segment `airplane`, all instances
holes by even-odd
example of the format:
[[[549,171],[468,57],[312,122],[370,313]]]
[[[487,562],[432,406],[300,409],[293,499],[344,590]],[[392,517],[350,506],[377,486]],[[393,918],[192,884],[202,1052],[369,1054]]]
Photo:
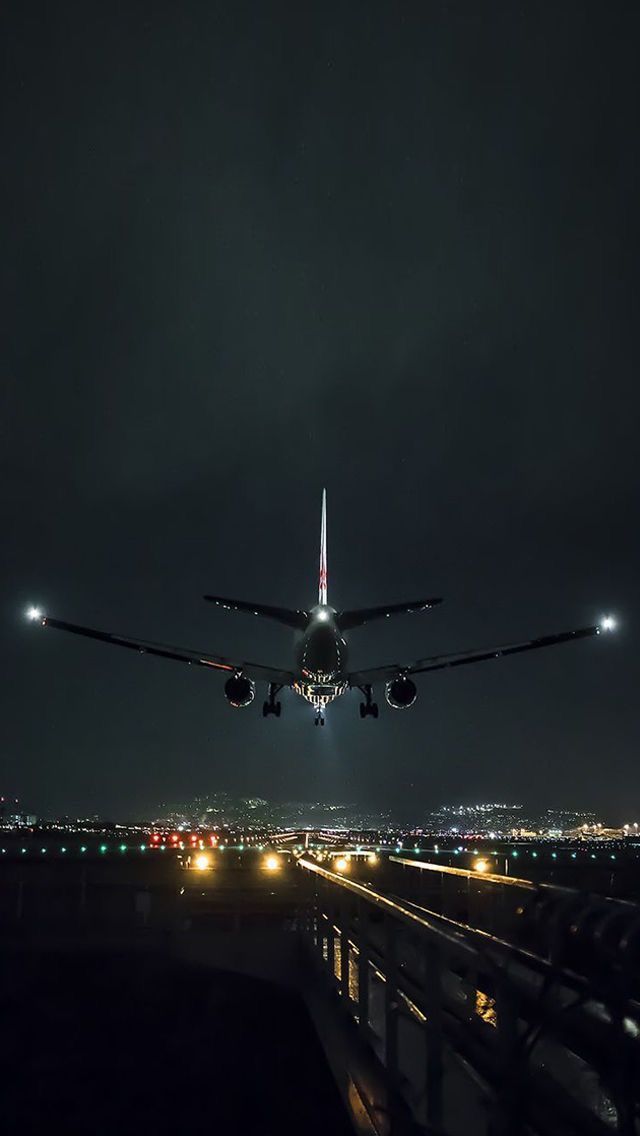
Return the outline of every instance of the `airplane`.
[[[295,668],[288,670],[150,641],[134,639],[49,617],[36,607],[28,609],[27,617],[45,626],[153,655],[227,673],[224,691],[228,703],[235,708],[245,708],[254,701],[256,682],[267,681],[267,698],[263,705],[263,715],[280,717],[282,707],[277,695],[285,688],[290,688],[314,707],[316,725],[324,725],[326,706],[349,690],[360,690],[364,700],[360,704],[360,718],[379,717],[379,708],[373,697],[374,684],[383,683],[386,702],[394,710],[405,710],[413,706],[418,692],[414,677],[430,672],[493,659],[585,638],[614,630],[617,621],[611,616],[604,617],[598,624],[495,647],[432,656],[409,663],[400,662],[356,671],[349,671],[345,633],[375,620],[399,614],[429,610],[442,602],[441,596],[360,609],[339,610],[328,604],[327,547],[327,501],[325,488],[322,500],[318,603],[308,610],[291,609],[208,595],[203,599],[220,607],[270,619],[295,629],[298,634]]]

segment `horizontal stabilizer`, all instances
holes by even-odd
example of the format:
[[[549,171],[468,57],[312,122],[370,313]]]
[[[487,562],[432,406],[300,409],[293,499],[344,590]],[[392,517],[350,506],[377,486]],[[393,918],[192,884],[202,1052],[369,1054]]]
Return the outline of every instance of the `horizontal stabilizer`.
[[[441,603],[443,597],[423,599],[376,607],[343,611],[337,615],[336,620],[341,630],[346,631],[366,624],[373,620],[398,614],[416,612],[428,609]]]
[[[234,610],[274,620],[282,624],[298,629],[304,629],[309,621],[309,613],[302,610],[294,610],[234,599],[205,595],[204,599],[228,610]]]

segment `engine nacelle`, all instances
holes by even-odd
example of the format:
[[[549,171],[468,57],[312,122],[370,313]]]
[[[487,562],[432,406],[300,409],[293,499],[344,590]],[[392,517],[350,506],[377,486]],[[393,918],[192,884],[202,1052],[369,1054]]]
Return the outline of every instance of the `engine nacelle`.
[[[225,696],[230,705],[236,708],[242,708],[251,704],[255,696],[255,685],[253,681],[241,675],[234,675],[226,681],[224,689]]]
[[[409,708],[413,705],[417,697],[417,689],[416,685],[410,678],[403,676],[399,676],[386,683],[385,690],[385,695],[387,702],[392,709],[403,710]]]

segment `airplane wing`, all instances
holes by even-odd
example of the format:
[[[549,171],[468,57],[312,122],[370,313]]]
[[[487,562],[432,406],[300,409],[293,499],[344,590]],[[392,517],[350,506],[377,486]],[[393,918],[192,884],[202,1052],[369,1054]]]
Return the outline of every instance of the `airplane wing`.
[[[42,626],[53,628],[134,650],[142,654],[148,654],[183,662],[191,665],[200,666],[233,674],[240,672],[248,678],[288,685],[294,681],[293,672],[249,662],[230,659],[226,657],[156,642],[134,639],[48,617],[43,615],[40,620]]]
[[[351,687],[357,687],[402,675],[415,675],[437,670],[455,667],[555,645],[596,635],[608,628],[603,625],[594,625],[588,627],[562,632],[512,644],[435,656],[418,660],[414,663],[406,664],[397,663],[351,673],[347,676]]]

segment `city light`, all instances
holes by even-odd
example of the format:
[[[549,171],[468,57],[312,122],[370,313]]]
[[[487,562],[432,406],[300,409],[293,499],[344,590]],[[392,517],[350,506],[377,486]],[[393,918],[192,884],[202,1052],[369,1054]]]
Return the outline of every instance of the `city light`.
[[[279,870],[281,865],[280,858],[276,855],[270,854],[265,857],[264,862],[264,866],[267,871],[274,872]]]

